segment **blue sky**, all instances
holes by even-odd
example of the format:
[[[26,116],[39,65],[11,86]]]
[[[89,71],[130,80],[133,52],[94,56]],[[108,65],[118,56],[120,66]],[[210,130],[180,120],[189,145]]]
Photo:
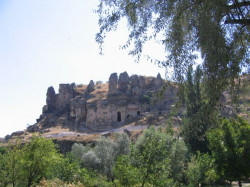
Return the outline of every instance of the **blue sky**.
[[[99,55],[98,45],[95,41],[95,35],[98,31],[98,17],[93,11],[98,6],[98,0],[0,0],[0,92],[0,138],[14,131],[25,129],[27,124],[34,124],[36,120],[42,112],[42,108],[46,100],[46,91],[49,86],[53,86],[57,92],[59,83],[66,83],[87,84],[90,80],[99,81],[97,80],[107,81],[111,73],[115,72],[119,73],[127,71],[129,75],[135,74],[156,76],[159,71],[164,78],[164,70],[149,62],[143,58],[140,63],[136,64],[133,57],[127,55],[129,51],[119,50],[119,46],[125,43],[128,34],[125,21],[122,21],[117,31],[109,34],[104,45],[105,48],[103,57]],[[145,47],[145,53],[150,54],[154,57],[163,58],[164,50],[156,44],[152,42]]]

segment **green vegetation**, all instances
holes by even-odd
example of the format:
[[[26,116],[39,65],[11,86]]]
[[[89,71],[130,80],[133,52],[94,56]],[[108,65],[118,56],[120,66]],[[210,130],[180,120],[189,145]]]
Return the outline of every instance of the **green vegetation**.
[[[248,178],[250,175],[250,133],[250,124],[249,124],[241,118],[235,119],[223,119],[221,126],[211,131],[209,135],[210,148],[212,152],[212,155],[215,159],[217,167],[218,172],[222,178],[224,178],[230,181],[237,180],[241,187],[241,182],[243,178]]]
[[[234,0],[221,0],[217,1],[195,0],[184,0],[180,1],[166,0],[142,0],[138,1],[132,0],[101,0],[96,12],[99,17],[99,31],[96,35],[96,41],[99,42],[101,53],[105,38],[108,33],[117,29],[118,25],[121,20],[127,20],[129,33],[128,39],[122,49],[129,49],[129,54],[135,56],[138,62],[143,53],[143,49],[147,42],[153,39],[162,44],[165,49],[165,59],[160,61],[149,58],[157,64],[165,67],[167,71],[173,67],[174,73],[173,78],[180,83],[184,82],[186,73],[189,66],[194,64],[197,57],[196,52],[201,53],[202,60],[202,64],[201,68],[206,78],[205,85],[207,94],[210,95],[210,104],[215,107],[226,85],[230,85],[234,86],[234,79],[242,72],[249,66],[249,27],[250,23],[249,14],[250,1]]]
[[[212,130],[208,133],[209,149],[209,153],[201,153],[199,150],[195,153],[188,149],[183,140],[175,137],[169,127],[163,129],[152,126],[148,129],[132,144],[127,134],[117,134],[112,138],[100,138],[94,147],[80,145],[75,143],[72,147],[72,151],[65,155],[58,153],[55,146],[52,141],[41,137],[33,137],[31,141],[22,146],[19,142],[6,148],[1,148],[0,159],[0,186],[64,186],[68,185],[73,186],[149,186],[198,186],[211,185],[218,182],[233,181],[237,180],[241,186],[241,180],[249,178],[250,174],[249,166],[250,160],[250,140],[249,136],[250,132],[250,125],[241,118],[235,119],[223,119],[220,125]]]

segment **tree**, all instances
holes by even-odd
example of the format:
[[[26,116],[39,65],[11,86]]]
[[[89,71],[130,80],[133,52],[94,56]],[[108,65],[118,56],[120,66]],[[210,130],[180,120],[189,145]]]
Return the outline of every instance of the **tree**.
[[[50,176],[53,170],[53,168],[61,158],[61,154],[58,153],[53,142],[42,137],[36,137],[34,136],[31,141],[26,143],[22,149],[23,153],[20,159],[20,176],[21,174],[20,180],[21,186],[26,186],[30,187],[32,185],[37,183],[44,177]]]
[[[151,39],[155,39],[159,36],[164,37],[160,41],[166,49],[166,59],[163,61],[155,61],[159,64],[167,68],[174,67],[174,77],[178,82],[183,82],[188,66],[195,63],[196,56],[194,51],[200,51],[202,58],[202,68],[206,77],[206,91],[210,99],[211,106],[215,106],[217,103],[225,86],[229,83],[228,78],[232,81],[240,72],[244,70],[244,66],[249,66],[249,31],[250,23],[249,10],[250,2],[241,0],[221,0],[217,1],[199,0],[183,0],[179,1],[167,0],[142,0],[138,1],[132,0],[101,0],[97,10],[96,11],[99,16],[99,31],[96,35],[96,40],[100,45],[101,51],[107,33],[117,28],[119,21],[123,18],[127,19],[130,33],[127,42],[123,47],[125,49],[132,45],[132,49],[129,54],[137,56],[138,62],[143,51],[144,44]]]
[[[214,161],[209,154],[202,154],[199,152],[198,151],[197,155],[192,156],[190,162],[188,163],[187,176],[189,184],[190,184],[193,186],[198,186],[201,184],[209,184],[215,181],[218,177],[216,174]]]
[[[114,171],[115,177],[119,179],[119,183],[123,186],[134,186],[140,182],[141,180],[141,176],[138,168],[133,166],[131,163],[131,159],[129,155],[125,155],[118,157],[118,158],[115,165]]]
[[[173,180],[169,177],[170,175],[170,166],[169,162],[170,162],[169,156],[171,147],[173,141],[171,136],[167,135],[161,131],[156,131],[153,126],[149,129],[145,130],[141,136],[138,139],[134,147],[131,151],[131,162],[133,166],[139,169],[141,182],[142,187],[147,183],[149,183],[155,186],[171,186]]]
[[[15,145],[14,145],[7,147],[9,148],[3,149],[2,148],[3,154],[0,153],[0,182],[1,186],[6,186],[11,183],[13,187],[15,187],[16,186],[18,181],[20,178],[20,171],[21,173],[20,165],[20,161],[22,153],[23,153],[20,147],[20,142],[16,142]]]
[[[100,172],[105,174],[109,180],[113,180],[114,179],[113,170],[114,163],[115,163],[118,156],[123,155],[130,153],[130,140],[127,134],[123,133],[119,134],[116,134],[114,139],[102,137],[102,138],[98,140],[95,147],[91,149],[90,147],[84,146],[80,144],[73,144],[71,153],[73,158],[74,159],[84,167],[85,167],[90,170],[96,170]]]
[[[217,111],[212,109],[209,100],[204,92],[201,88],[203,83],[202,78],[202,72],[199,65],[194,73],[192,66],[189,66],[187,74],[187,80],[185,84],[185,99],[186,114],[184,122],[182,128],[182,133],[185,143],[194,154],[198,151],[203,153],[208,151],[208,142],[206,134],[208,130],[213,128],[217,123]]]
[[[239,182],[239,186],[241,186],[241,180],[245,177],[250,177],[250,135],[249,137],[250,131],[250,124],[249,124],[241,118],[236,119],[223,119],[221,126],[211,131],[208,136],[209,140],[209,146],[215,159],[215,163],[217,164],[217,169],[220,175],[226,179],[230,181],[236,180]]]
[[[170,153],[170,174],[174,181],[175,182],[180,184],[185,182],[185,169],[188,159],[188,150],[183,140],[178,140],[178,139],[173,142],[172,147]]]

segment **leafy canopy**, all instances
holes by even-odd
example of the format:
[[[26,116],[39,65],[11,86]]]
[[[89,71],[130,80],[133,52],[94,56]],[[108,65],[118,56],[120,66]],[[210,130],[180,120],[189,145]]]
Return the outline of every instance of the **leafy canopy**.
[[[96,11],[99,16],[99,31],[96,35],[96,40],[100,45],[101,51],[107,33],[117,28],[119,21],[123,18],[127,19],[129,32],[130,32],[127,43],[122,47],[126,49],[132,45],[132,50],[128,53],[137,57],[138,62],[143,51],[144,44],[151,39],[155,39],[159,36],[164,37],[160,41],[165,48],[166,52],[166,59],[163,61],[155,61],[167,68],[174,67],[174,78],[178,81],[182,82],[186,71],[189,65],[195,63],[196,56],[194,51],[200,51],[203,60],[202,67],[207,78],[207,83],[208,91],[212,98],[218,99],[222,90],[228,82],[228,77],[232,80],[241,72],[244,70],[243,66],[249,66],[249,29],[250,25],[249,10],[250,2],[239,0],[219,0],[215,1],[203,0],[139,0],[100,0],[100,3]]]
[[[240,181],[245,177],[250,177],[250,135],[249,137],[250,131],[250,124],[245,121],[241,118],[236,119],[223,119],[221,126],[211,131],[208,136],[209,140],[209,145],[216,163],[218,167],[217,169],[220,175],[229,181],[238,180],[240,185]]]

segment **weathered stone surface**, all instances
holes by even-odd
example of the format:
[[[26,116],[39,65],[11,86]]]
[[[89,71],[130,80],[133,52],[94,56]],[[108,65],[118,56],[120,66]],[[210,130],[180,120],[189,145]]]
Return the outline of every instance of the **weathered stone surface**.
[[[44,113],[40,117],[37,122],[38,125],[31,129],[28,130],[33,131],[39,131],[39,127],[44,128],[60,125],[75,128],[86,128],[100,131],[118,127],[136,120],[147,111],[153,111],[157,113],[159,111],[167,111],[168,107],[172,105],[176,91],[175,87],[167,87],[163,99],[157,102],[153,105],[149,104],[153,93],[159,89],[164,82],[159,73],[157,77],[147,77],[135,75],[129,76],[126,71],[119,75],[119,80],[116,73],[111,74],[109,78],[109,84],[102,83],[95,85],[92,79],[88,85],[75,86],[75,84],[59,84],[59,92],[57,95],[52,87],[48,88],[47,95],[46,104],[43,109]],[[55,109],[52,110],[48,108],[53,108],[53,105]]]
[[[161,77],[160,73],[158,73],[157,78],[155,80],[155,84],[156,88],[160,88],[162,85],[163,81]]]
[[[117,84],[118,78],[117,73],[112,73],[109,78],[109,94],[113,94],[117,93]]]
[[[48,129],[45,129],[38,131],[42,134],[50,132],[50,130]]]
[[[6,141],[10,140],[12,137],[11,135],[6,135],[4,139]]]
[[[75,93],[74,91],[75,87],[75,83],[71,83],[73,84],[60,84],[59,87],[59,93],[57,98],[56,96],[56,104],[57,110],[68,110],[69,108],[69,103],[71,99],[75,97]]]
[[[119,91],[123,91],[123,92],[127,91],[127,90],[129,86],[129,77],[127,73],[128,72],[124,72],[119,75],[118,85],[118,89]]]
[[[46,104],[49,105],[55,105],[55,96],[56,96],[54,88],[52,86],[48,88],[46,96],[47,96],[46,100]]]
[[[140,83],[139,79],[137,75],[133,75],[130,77],[131,87],[131,94],[133,95],[140,96],[142,93],[142,89],[140,87]]]
[[[87,88],[87,92],[89,92],[89,93],[93,91],[94,91],[94,87],[95,85],[93,81],[94,80],[91,80],[88,85]]]
[[[139,87],[139,80],[138,75],[132,75],[131,77],[130,75],[131,87]]]
[[[14,132],[10,135],[13,136],[19,136],[25,133],[23,132],[25,131],[17,131],[15,132]]]
[[[70,118],[76,120],[76,122],[81,121],[85,121],[86,119],[86,112],[87,114],[86,107],[86,99],[79,96],[75,98],[71,101],[70,106]]]
[[[35,125],[32,125],[28,127],[27,126],[27,131],[30,132],[38,132],[40,128],[39,128],[38,124],[33,124]]]
[[[145,78],[143,76],[139,76],[139,87],[143,89],[145,88]]]

